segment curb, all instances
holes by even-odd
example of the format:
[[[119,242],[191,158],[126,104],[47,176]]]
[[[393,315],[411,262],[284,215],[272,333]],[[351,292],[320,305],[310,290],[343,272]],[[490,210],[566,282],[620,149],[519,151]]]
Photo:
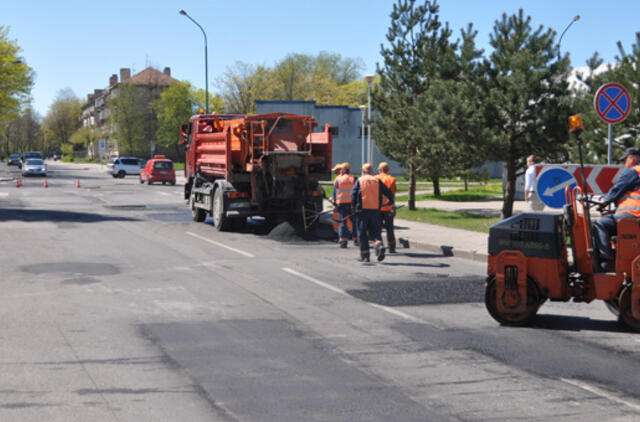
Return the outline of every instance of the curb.
[[[456,249],[450,246],[442,245],[436,245],[418,241],[413,241],[409,239],[410,247],[428,252],[441,254],[447,257],[451,256],[483,263],[487,262],[488,254],[479,252],[474,250],[470,251],[460,249]]]

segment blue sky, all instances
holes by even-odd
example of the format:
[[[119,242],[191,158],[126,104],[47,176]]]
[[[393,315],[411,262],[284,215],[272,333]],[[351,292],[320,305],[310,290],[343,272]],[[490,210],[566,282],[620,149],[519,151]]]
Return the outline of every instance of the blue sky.
[[[96,88],[106,88],[109,76],[125,66],[138,73],[148,65],[158,68],[170,67],[174,77],[204,88],[204,57],[203,38],[199,29],[178,11],[183,8],[204,27],[208,37],[209,75],[210,91],[216,92],[215,79],[237,60],[255,64],[271,65],[291,52],[313,54],[323,50],[363,60],[366,66],[365,73],[374,72],[379,59],[380,44],[384,43],[394,0],[246,0],[226,1],[210,0],[190,1],[110,0],[102,1],[0,0],[0,25],[10,26],[10,38],[17,40],[27,63],[34,68],[37,76],[32,102],[39,113],[45,115],[59,90],[70,88],[82,99]],[[440,0],[440,19],[449,22],[456,34],[471,21],[478,32],[478,46],[489,52],[488,40],[494,23],[503,13],[514,14],[521,6],[531,18],[534,26],[542,25],[553,28],[560,34],[576,14],[582,16],[563,37],[562,50],[569,52],[573,66],[581,66],[597,50],[607,63],[613,61],[617,52],[616,41],[621,40],[628,51],[635,40],[635,32],[639,30],[640,0],[619,0],[608,2],[585,0],[575,2],[554,0]]]

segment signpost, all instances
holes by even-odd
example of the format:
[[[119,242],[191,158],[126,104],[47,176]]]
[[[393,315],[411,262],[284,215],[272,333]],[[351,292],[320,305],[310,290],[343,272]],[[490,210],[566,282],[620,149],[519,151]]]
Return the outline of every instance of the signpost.
[[[625,87],[617,83],[606,83],[599,88],[594,97],[594,107],[599,117],[608,124],[608,164],[612,164],[612,158],[613,154],[612,150],[613,138],[613,125],[624,121],[629,114],[631,109],[631,96]]]

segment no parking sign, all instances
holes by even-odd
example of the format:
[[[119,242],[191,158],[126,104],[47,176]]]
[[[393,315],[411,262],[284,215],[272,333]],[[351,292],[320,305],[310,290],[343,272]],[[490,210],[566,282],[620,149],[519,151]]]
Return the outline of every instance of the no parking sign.
[[[625,87],[617,83],[606,83],[599,88],[594,97],[594,106],[597,113],[600,118],[607,123],[612,124],[619,123],[626,119],[631,109],[631,96]]]

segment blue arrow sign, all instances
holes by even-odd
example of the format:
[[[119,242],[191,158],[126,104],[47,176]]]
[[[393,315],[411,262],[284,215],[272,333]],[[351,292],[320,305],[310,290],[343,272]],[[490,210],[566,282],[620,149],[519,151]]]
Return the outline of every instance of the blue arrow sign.
[[[561,168],[550,168],[543,171],[537,178],[536,189],[540,199],[544,204],[552,208],[561,208],[566,204],[566,200],[564,191],[566,186],[570,186],[571,189],[578,183],[572,174],[566,170]]]

